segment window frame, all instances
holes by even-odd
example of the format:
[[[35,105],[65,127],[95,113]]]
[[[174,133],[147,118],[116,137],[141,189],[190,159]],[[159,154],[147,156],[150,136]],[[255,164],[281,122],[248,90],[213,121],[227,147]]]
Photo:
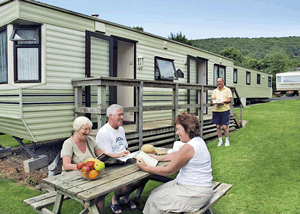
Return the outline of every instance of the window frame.
[[[238,81],[238,69],[234,68],[233,73],[233,83],[237,83]],[[235,77],[236,75],[236,79],[235,81]]]
[[[10,40],[14,42],[14,82],[17,83],[41,83],[41,40],[42,42],[41,33],[41,26],[39,25],[15,25],[14,28],[13,32],[11,36]],[[18,49],[22,49],[23,48],[33,48],[38,50],[38,79],[34,80],[18,80]],[[19,41],[35,41],[36,38],[32,40],[27,40],[19,39],[21,40],[15,39],[13,39],[13,37],[18,29],[33,30],[33,29],[37,31],[39,38],[39,43],[37,44],[18,44]]]
[[[251,85],[251,72],[247,71],[246,72],[246,85]],[[247,77],[249,73],[249,84],[247,80],[248,78]]]
[[[257,74],[257,84],[261,84],[261,75],[259,74]]]
[[[178,78],[174,63],[174,60],[172,59],[165,58],[157,56],[155,56],[154,59],[154,80],[157,81],[169,81],[173,82],[174,80],[178,80]],[[158,65],[157,59],[162,60],[169,61],[171,62],[173,66],[174,72],[173,78],[162,78],[161,76],[161,72]],[[156,73],[156,69],[158,69],[159,75],[159,77],[157,77]]]
[[[220,77],[220,69],[221,67],[224,68],[224,80],[223,78],[224,82],[224,85],[226,85],[226,66],[221,65],[217,64],[214,64],[213,76],[214,76],[213,84],[215,84],[215,81],[218,80],[216,79]],[[215,77],[215,69],[216,65],[218,68],[217,73],[217,77]]]
[[[268,87],[272,87],[272,77],[268,76]]]
[[[282,83],[282,82],[281,79],[282,80],[282,76],[276,76],[276,82],[278,83]],[[279,81],[278,82],[279,79],[281,80]]]
[[[6,58],[6,81],[0,82],[0,84],[7,84],[8,82],[8,52],[7,54],[8,50],[7,46],[8,42],[7,30],[7,26],[0,28],[0,33],[5,32],[6,32],[6,52],[5,50]]]

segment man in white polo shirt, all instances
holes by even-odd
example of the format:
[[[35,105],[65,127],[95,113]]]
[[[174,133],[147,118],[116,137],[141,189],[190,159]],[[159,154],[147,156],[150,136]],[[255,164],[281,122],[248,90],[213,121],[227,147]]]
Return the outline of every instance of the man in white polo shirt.
[[[122,106],[115,104],[111,104],[107,109],[108,122],[103,126],[99,130],[96,137],[96,142],[99,146],[105,153],[111,157],[116,158],[123,157],[131,153],[127,150],[128,146],[125,134],[124,128],[122,127],[123,123],[123,116],[124,114]],[[133,191],[142,186],[145,185],[148,180],[148,178],[142,180],[126,186],[119,189],[115,190],[115,193],[112,198],[112,202],[110,205],[113,213],[123,213],[123,210],[121,204],[124,204],[127,209],[131,211],[137,209],[136,204],[128,197]]]
[[[212,123],[216,124],[219,141],[217,146],[222,146],[223,144],[222,137],[222,133],[221,126],[223,127],[226,139],[225,142],[225,146],[229,146],[230,145],[229,140],[229,131],[228,127],[230,123],[230,104],[232,96],[232,93],[230,89],[224,85],[224,81],[222,77],[218,77],[220,78],[217,78],[217,82],[218,88],[214,89],[212,95],[212,100],[214,101],[214,105]],[[210,105],[213,105],[213,102],[211,102]]]

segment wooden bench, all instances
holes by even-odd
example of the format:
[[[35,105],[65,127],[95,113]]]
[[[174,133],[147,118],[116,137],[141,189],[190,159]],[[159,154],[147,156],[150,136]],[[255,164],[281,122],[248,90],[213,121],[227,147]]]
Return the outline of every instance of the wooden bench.
[[[34,197],[25,200],[22,202],[29,206],[33,208],[32,209],[38,213],[42,213],[45,214],[50,213],[54,213],[44,208],[50,205],[53,205],[56,199],[56,197],[57,193],[54,191],[50,191],[52,192],[47,193]],[[70,199],[68,197],[64,197],[64,200]]]
[[[50,205],[53,205],[56,199],[56,193],[57,192],[53,191],[48,193],[47,193],[34,197],[24,200],[23,202],[27,205],[32,207],[32,209],[38,213],[48,214],[53,213],[47,209],[44,208]],[[213,196],[209,201],[208,204],[201,208],[199,211],[186,213],[184,214],[204,214],[202,213],[208,214],[212,214],[210,207],[229,191],[231,189],[232,185],[224,183],[214,182],[213,180],[213,187],[214,191]],[[64,200],[69,199],[68,197],[65,197]],[[157,179],[152,179],[155,180]]]
[[[230,190],[232,186],[231,184],[222,183],[216,182],[213,181],[213,190],[214,188],[213,196],[205,206],[200,209],[201,210],[194,212],[189,212],[184,214],[204,214],[202,213],[208,214],[212,214],[210,207],[216,202],[223,196],[227,193],[226,192]]]

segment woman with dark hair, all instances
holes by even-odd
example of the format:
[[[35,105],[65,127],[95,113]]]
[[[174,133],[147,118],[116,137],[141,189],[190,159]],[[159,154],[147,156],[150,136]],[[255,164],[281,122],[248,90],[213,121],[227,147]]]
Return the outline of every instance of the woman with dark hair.
[[[180,172],[174,180],[164,184],[152,191],[144,207],[143,213],[148,214],[158,214],[166,212],[193,212],[198,210],[207,203],[213,194],[211,160],[210,154],[205,143],[201,137],[200,139],[200,127],[199,122],[196,116],[183,112],[175,118],[174,124],[176,127],[176,133],[184,144],[178,151],[162,156],[151,156],[160,161],[171,161],[166,167],[160,166],[153,167],[151,166],[146,166],[144,161],[137,162],[137,166],[143,170],[154,174],[165,175],[171,175],[178,171]]]

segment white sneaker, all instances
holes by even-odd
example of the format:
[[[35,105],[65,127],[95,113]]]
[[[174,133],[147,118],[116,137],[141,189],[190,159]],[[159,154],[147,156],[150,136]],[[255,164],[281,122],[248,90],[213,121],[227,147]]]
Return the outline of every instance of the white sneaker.
[[[227,141],[225,141],[225,146],[230,146],[229,140]]]
[[[218,146],[222,146],[223,144],[222,140],[221,142],[220,140],[217,145]]]

